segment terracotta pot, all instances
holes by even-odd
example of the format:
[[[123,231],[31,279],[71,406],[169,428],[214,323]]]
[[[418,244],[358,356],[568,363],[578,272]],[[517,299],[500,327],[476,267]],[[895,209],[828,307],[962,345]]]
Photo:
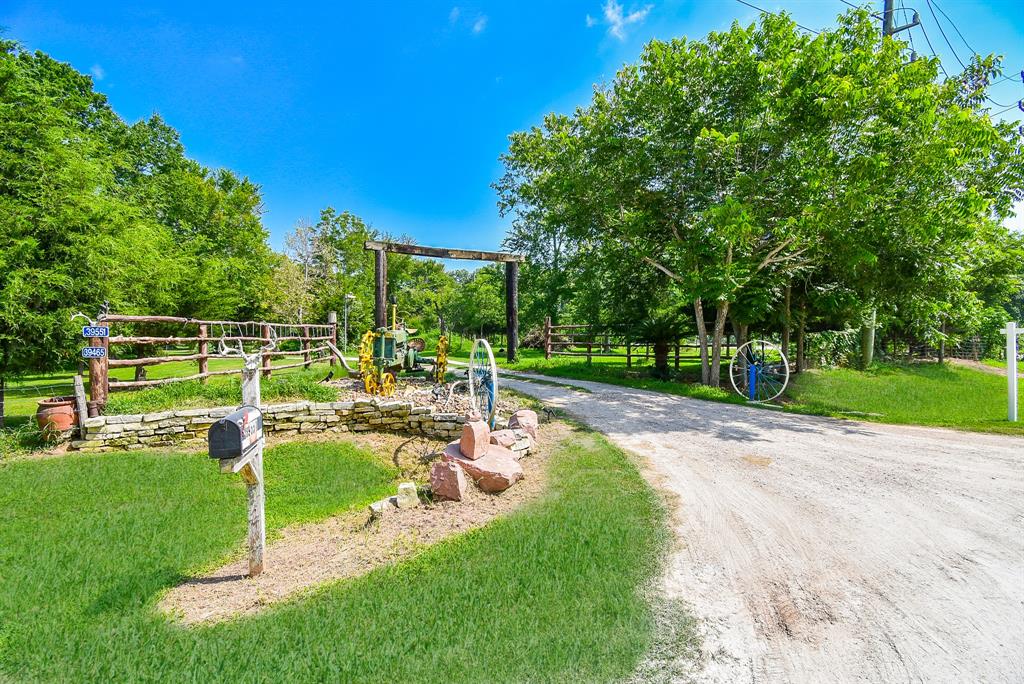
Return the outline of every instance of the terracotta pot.
[[[46,434],[62,433],[72,428],[76,423],[75,397],[55,397],[39,401],[36,415],[38,427]]]

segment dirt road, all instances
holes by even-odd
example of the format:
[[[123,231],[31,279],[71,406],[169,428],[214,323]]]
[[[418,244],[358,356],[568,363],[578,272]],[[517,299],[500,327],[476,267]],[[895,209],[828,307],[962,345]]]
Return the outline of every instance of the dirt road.
[[[932,429],[857,423],[707,402],[580,381],[591,393],[506,378],[502,383],[565,409],[648,461],[653,482],[679,497],[675,526],[682,546],[669,562],[666,591],[684,598],[704,624],[703,662],[697,680],[731,682],[906,682],[1024,682],[1024,439]]]

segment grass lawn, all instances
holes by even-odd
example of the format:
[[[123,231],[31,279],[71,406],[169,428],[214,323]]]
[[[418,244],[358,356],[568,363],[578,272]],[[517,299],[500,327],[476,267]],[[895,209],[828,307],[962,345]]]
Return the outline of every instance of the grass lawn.
[[[190,572],[212,566],[239,552],[245,535],[244,490],[238,478],[218,475],[216,466],[202,455],[138,452],[0,462],[0,681],[406,681],[427,682],[612,681],[631,673],[653,641],[653,617],[641,589],[656,575],[667,534],[662,505],[624,454],[593,433],[580,433],[551,459],[553,489],[544,498],[481,529],[429,548],[410,561],[378,569],[360,578],[338,582],[257,615],[202,628],[183,628],[154,612],[158,594]],[[294,443],[268,450],[266,464],[269,530],[365,504],[394,487],[394,471],[377,457],[346,444]],[[694,638],[684,629],[678,639]]]
[[[1024,423],[1008,423],[1007,418],[1007,390],[1005,377],[948,364],[921,363],[906,365],[878,365],[866,372],[849,369],[833,369],[809,372],[796,377],[787,391],[789,410],[842,416],[889,423],[941,426],[967,430],[1024,435]],[[1019,387],[1024,388],[1024,381],[1018,380]]]

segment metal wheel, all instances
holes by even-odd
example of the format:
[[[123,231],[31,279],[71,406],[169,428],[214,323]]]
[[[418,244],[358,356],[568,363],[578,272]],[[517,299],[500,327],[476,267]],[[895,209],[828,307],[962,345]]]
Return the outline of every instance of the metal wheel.
[[[489,343],[484,339],[477,339],[474,343],[471,353],[469,371],[469,381],[470,403],[471,407],[480,414],[485,421],[493,427],[497,401],[497,391],[498,387],[496,363]]]
[[[447,371],[447,358],[449,346],[449,342],[446,334],[439,337],[436,350],[436,354],[434,370],[434,379],[436,384],[444,384],[446,379]]]
[[[379,389],[379,395],[386,397],[390,397],[395,394],[397,387],[397,380],[395,375],[390,372],[383,372],[381,378]]]
[[[376,395],[380,389],[380,383],[378,380],[378,372],[375,367],[362,373],[362,378],[364,385],[364,389],[367,394]]]
[[[739,348],[730,363],[730,377],[733,387],[737,393],[752,402],[769,402],[780,396],[787,386],[789,377],[789,368],[787,359],[778,346],[763,340],[751,340]]]

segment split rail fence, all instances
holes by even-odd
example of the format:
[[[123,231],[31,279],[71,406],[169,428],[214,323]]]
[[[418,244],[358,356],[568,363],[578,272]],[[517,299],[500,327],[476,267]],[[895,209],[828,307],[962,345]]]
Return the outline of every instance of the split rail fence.
[[[106,403],[110,392],[141,389],[179,382],[198,380],[205,384],[208,378],[221,375],[238,375],[239,369],[209,370],[209,359],[227,358],[220,354],[217,345],[222,340],[226,343],[259,346],[294,341],[299,343],[297,350],[272,349],[263,354],[262,376],[269,377],[273,371],[299,367],[309,368],[312,364],[324,360],[336,363],[329,344],[336,347],[338,330],[335,315],[328,324],[295,324],[248,321],[221,321],[165,316],[144,316],[103,314],[96,324],[110,327],[110,338],[87,338],[88,346],[105,348],[103,357],[89,360],[90,391],[89,414],[96,415]],[[157,379],[143,379],[137,371],[135,380],[110,382],[109,373],[110,368],[132,367],[136,369],[182,361],[196,361],[198,373]],[[111,358],[111,351],[123,349],[127,345],[144,349],[160,346],[174,346],[179,352],[182,346],[194,346],[194,353],[123,358]],[[135,334],[135,330],[149,326],[166,330],[168,326],[185,328],[185,335]],[[300,361],[276,365],[271,360],[279,357],[301,357]],[[131,325],[133,334],[114,334],[117,324]]]
[[[545,358],[549,359],[553,356],[562,356],[586,358],[588,365],[595,358],[617,358],[624,359],[627,368],[631,368],[635,362],[646,362],[652,359],[654,343],[625,328],[596,326],[588,324],[577,324],[555,325],[551,323],[551,317],[546,317],[544,325],[544,348]],[[683,350],[694,350],[699,354],[699,344],[686,342],[679,339],[669,345],[670,354],[674,359],[674,368],[679,371]],[[732,342],[730,337],[726,336],[725,345],[725,358],[731,356]]]

